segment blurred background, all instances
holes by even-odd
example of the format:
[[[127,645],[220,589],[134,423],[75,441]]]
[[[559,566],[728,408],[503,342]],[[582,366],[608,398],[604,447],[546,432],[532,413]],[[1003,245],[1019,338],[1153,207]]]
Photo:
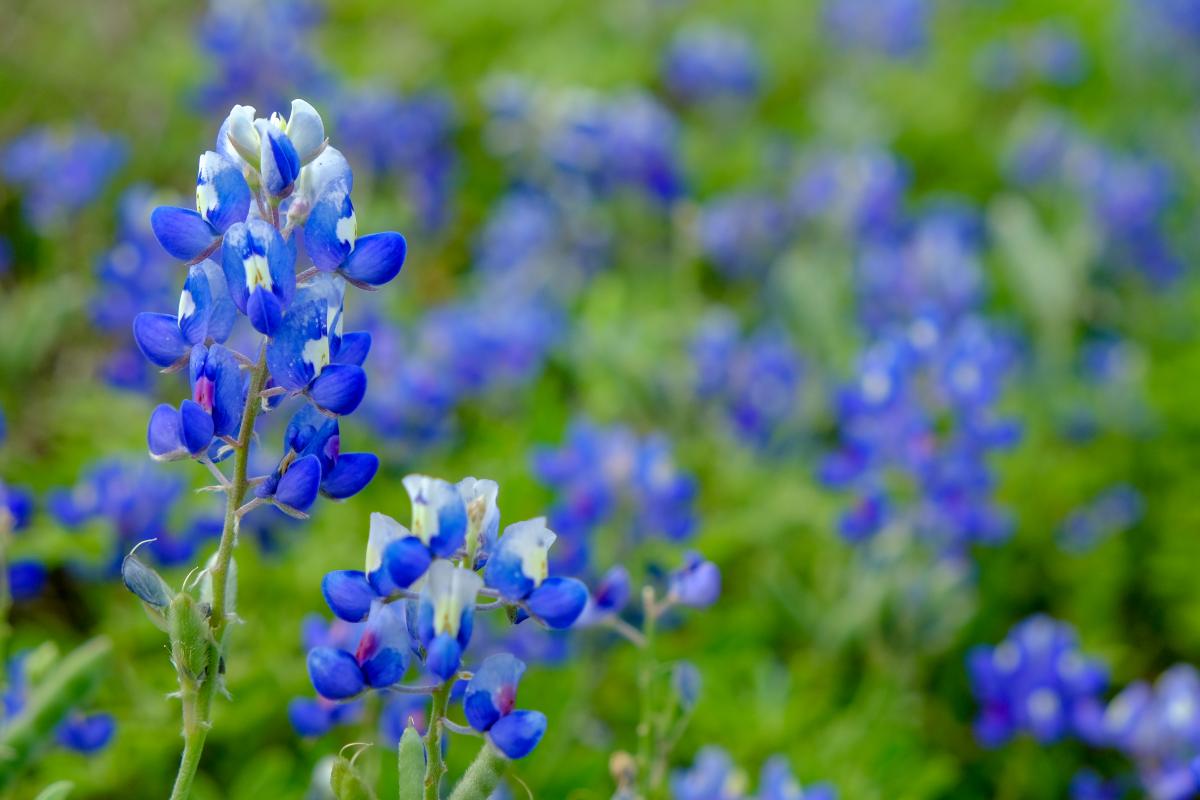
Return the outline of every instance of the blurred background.
[[[151,463],[145,452],[146,415],[179,390],[136,352],[129,325],[138,310],[173,312],[184,275],[148,230],[155,204],[190,204],[194,164],[235,102],[285,114],[293,96],[311,101],[354,168],[360,231],[399,229],[409,240],[408,264],[389,289],[348,302],[349,326],[373,332],[367,405],[342,425],[343,449],[378,452],[382,471],[366,491],[297,525],[265,509],[248,519],[237,554],[241,578],[226,701],[219,704],[195,794],[202,798],[305,797],[320,759],[352,741],[380,742],[359,760],[386,787],[401,707],[372,701],[317,730],[295,727],[293,700],[313,697],[303,658],[329,619],[319,588],[325,570],[361,563],[371,510],[407,519],[406,473],[495,478],[506,521],[549,514],[560,567],[594,584],[615,563],[654,579],[695,547],[723,569],[723,596],[711,608],[670,619],[659,654],[695,663],[704,687],[671,765],[685,771],[704,746],[723,747],[733,764],[720,795],[673,793],[676,800],[752,797],[763,762],[783,753],[801,782],[829,781],[844,799],[1200,797],[1193,761],[1200,748],[1200,598],[1200,296],[1196,273],[1200,2],[1190,0],[763,0],[753,3],[653,0],[394,3],[371,0],[215,0],[211,3],[4,1],[0,52],[0,511],[8,509],[8,700],[28,667],[101,632],[115,640],[116,664],[79,721],[4,796],[25,799],[56,778],[75,781],[77,797],[162,797],[178,762],[176,683],[161,636],[119,581],[119,558],[140,540],[174,586],[215,546],[222,510],[193,465]],[[609,753],[634,747],[636,653],[597,630],[551,635],[522,627],[492,635],[532,664],[520,697],[551,720],[544,744],[516,772],[537,798],[610,798]],[[466,746],[449,752],[456,771],[470,758]]]

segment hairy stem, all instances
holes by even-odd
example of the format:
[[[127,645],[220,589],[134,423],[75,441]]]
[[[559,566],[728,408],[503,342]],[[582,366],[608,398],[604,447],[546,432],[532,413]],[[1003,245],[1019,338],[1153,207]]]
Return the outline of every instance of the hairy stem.
[[[427,759],[424,786],[424,800],[438,800],[440,780],[446,771],[442,753],[442,738],[444,727],[443,719],[446,713],[450,694],[454,679],[447,681],[436,690],[432,697],[428,728],[425,739]]]
[[[212,636],[206,674],[200,680],[198,685],[188,676],[180,674],[181,697],[183,702],[183,728],[184,748],[170,800],[184,800],[189,796],[211,722],[213,700],[219,685],[224,641],[228,620],[226,609],[229,569],[237,536],[238,519],[237,514],[248,488],[248,459],[255,421],[262,405],[259,396],[265,385],[267,376],[266,349],[262,346],[257,364],[252,369],[247,397],[242,416],[238,442],[234,450],[234,472],[227,490],[225,519],[214,565],[211,570],[212,606],[208,620]]]
[[[452,792],[449,800],[487,800],[492,794],[509,768],[510,762],[489,742],[485,742],[462,779]]]

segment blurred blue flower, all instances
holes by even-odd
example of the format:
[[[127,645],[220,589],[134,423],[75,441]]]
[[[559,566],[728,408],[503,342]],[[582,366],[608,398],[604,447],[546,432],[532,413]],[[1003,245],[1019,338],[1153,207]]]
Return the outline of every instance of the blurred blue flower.
[[[923,53],[928,42],[932,4],[923,0],[827,0],[824,4],[824,25],[836,42],[846,47],[873,51],[894,58],[910,57]]]
[[[679,30],[672,39],[664,56],[661,71],[662,80],[671,95],[685,103],[704,103],[729,100],[740,101],[751,99],[759,92],[762,68],[759,56],[752,40],[740,32],[714,24],[695,24]]]

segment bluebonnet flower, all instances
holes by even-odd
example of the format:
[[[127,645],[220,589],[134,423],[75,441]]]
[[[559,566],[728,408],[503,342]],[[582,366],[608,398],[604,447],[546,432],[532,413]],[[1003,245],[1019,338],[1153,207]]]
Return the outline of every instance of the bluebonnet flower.
[[[46,496],[46,508],[59,523],[72,530],[99,521],[112,533],[111,551],[100,567],[100,577],[114,576],[125,553],[138,543],[149,540],[144,547],[162,564],[173,565],[187,562],[201,543],[220,533],[220,520],[211,514],[197,514],[180,526],[173,523],[173,510],[183,495],[185,484],[177,477],[169,476],[147,463],[113,458],[101,460],[87,467],[73,487],[52,489]]]
[[[1099,267],[1119,273],[1132,271],[1141,274],[1155,287],[1169,286],[1182,272],[1181,259],[1166,230],[1166,221],[1176,201],[1175,174],[1163,160],[1136,152],[1117,150],[1095,141],[1062,116],[1035,117],[1019,127],[1006,161],[1008,172],[1028,186],[1049,185],[1067,189],[1090,214],[1095,227],[1102,233],[1103,250]]]
[[[1091,742],[1098,738],[1103,707],[1102,694],[1107,685],[1107,670],[1100,662],[1081,653],[1075,632],[1070,626],[1043,615],[1036,615],[1015,626],[1004,641],[995,647],[977,646],[968,655],[968,668],[973,691],[981,707],[975,727],[976,736],[983,745],[993,747],[1025,732],[1041,742],[1052,742],[1073,734]]]
[[[837,793],[829,784],[817,784],[805,789],[795,780],[785,759],[780,756],[773,757],[764,764],[757,795],[749,794],[749,783],[744,773],[738,770],[727,753],[717,746],[706,746],[699,751],[691,768],[673,772],[670,782],[672,800],[836,800]]]
[[[237,0],[213,0],[199,27],[199,44],[215,69],[198,90],[198,101],[206,110],[218,110],[246,97],[267,107],[281,106],[293,92],[301,88],[308,90],[323,88],[329,81],[326,68],[317,57],[311,38],[324,15],[323,4],[315,0],[269,0],[263,3],[248,3]]]
[[[696,224],[696,233],[701,250],[709,261],[726,277],[735,278],[760,276],[771,267],[782,254],[791,240],[791,233],[786,206],[776,198],[763,192],[738,192],[712,199],[703,206]]]
[[[546,728],[546,717],[539,711],[514,710],[517,687],[526,665],[510,654],[503,653],[491,656],[484,660],[467,685],[463,702],[464,714],[471,727],[487,735],[489,741],[510,759],[520,759],[529,754],[541,740]]]
[[[216,463],[252,432],[239,430],[249,382],[240,367],[255,361],[225,346],[240,313],[247,316],[253,328],[268,337],[263,351],[274,408],[279,394],[302,395],[325,415],[346,415],[357,409],[367,388],[363,362],[372,344],[367,332],[343,332],[344,282],[374,289],[394,278],[403,263],[406,247],[400,234],[388,232],[359,237],[349,195],[354,180],[342,154],[328,145],[320,115],[306,101],[296,99],[288,117],[255,118],[252,106],[234,106],[221,126],[215,149],[202,155],[197,177],[196,210],[160,206],[151,217],[154,233],[168,254],[192,264],[176,316],[142,313],[133,321],[137,344],[152,362],[169,370],[188,360],[193,395],[177,408],[161,404],[152,415],[146,438],[155,459],[195,458]],[[290,514],[304,514],[320,492],[337,500],[356,494],[373,478],[379,462],[371,453],[341,453],[339,424],[326,422],[306,407],[295,415],[285,434],[285,452],[274,471],[256,480],[256,503],[269,502]],[[303,229],[304,249],[314,264],[297,279],[297,233]],[[206,259],[220,251],[221,267]]]
[[[425,662],[428,669],[443,680],[447,680],[457,672],[464,652],[470,641],[474,620],[475,599],[483,585],[483,580],[472,570],[454,566],[447,560],[437,560],[430,568],[422,588],[417,613],[416,637],[426,651]]]
[[[714,312],[703,319],[691,343],[691,353],[697,376],[696,387],[699,397],[719,402],[735,434],[751,446],[763,448],[775,441],[797,410],[803,368],[799,357],[785,333],[777,328],[765,327],[743,340],[736,321],[729,313]]]
[[[549,526],[561,536],[566,549],[556,561],[566,571],[577,571],[587,562],[588,540],[597,528],[613,519],[620,505],[626,505],[631,511],[633,537],[659,536],[678,541],[690,536],[696,521],[693,506],[696,489],[695,479],[678,468],[666,438],[655,435],[640,439],[629,430],[621,427],[604,428],[584,419],[576,419],[568,428],[565,442],[561,448],[542,447],[535,450],[532,459],[534,472],[540,481],[556,490],[558,495],[549,513]]]
[[[548,552],[557,537],[546,526],[543,518],[508,525],[488,560],[485,575],[485,583],[499,592],[501,597],[509,601],[524,603],[523,610],[546,623],[549,627],[559,629],[570,627],[580,617],[589,597],[586,589],[578,579],[557,576],[549,577]]]
[[[62,747],[84,755],[92,755],[105,748],[111,741],[116,731],[115,719],[111,714],[100,712],[90,714],[72,709],[55,730],[55,742]],[[25,709],[32,688],[27,667],[28,653],[17,653],[5,666],[7,680],[0,698],[0,731],[19,718]]]
[[[1200,674],[1192,665],[1179,664],[1164,672],[1153,685],[1140,681],[1127,685],[1108,705],[1099,724],[1101,743],[1123,752],[1135,763],[1142,788],[1154,800],[1183,800],[1200,792],[1200,774],[1194,768],[1200,749]]]
[[[91,127],[82,126],[71,130],[57,131],[47,127],[33,128],[5,144],[0,152],[0,179],[24,192],[23,211],[29,224],[44,235],[66,223],[72,217],[99,197],[126,159],[126,146],[118,139]]]
[[[1101,541],[1138,523],[1144,511],[1144,500],[1137,490],[1127,485],[1116,485],[1105,490],[1081,507],[1073,511],[1064,521],[1060,527],[1057,538],[1061,547],[1073,551],[1087,550]]]
[[[873,51],[894,58],[910,57],[921,54],[926,49],[932,7],[926,0],[826,0],[824,7],[824,26],[838,43],[844,46]]]
[[[908,170],[896,155],[883,149],[865,147],[847,151],[816,151],[803,159],[787,194],[787,208],[798,224],[824,223],[856,240],[863,240],[893,233],[901,226],[904,196],[910,180]]]
[[[742,101],[751,99],[759,92],[762,69],[758,53],[752,41],[740,32],[713,24],[698,24],[681,29],[673,38],[664,56],[661,68],[662,81],[673,96],[686,103],[702,103],[727,100]]]
[[[704,608],[713,604],[720,597],[721,579],[719,568],[696,552],[691,551],[685,554],[683,567],[669,575],[669,584],[667,601],[698,608]]]

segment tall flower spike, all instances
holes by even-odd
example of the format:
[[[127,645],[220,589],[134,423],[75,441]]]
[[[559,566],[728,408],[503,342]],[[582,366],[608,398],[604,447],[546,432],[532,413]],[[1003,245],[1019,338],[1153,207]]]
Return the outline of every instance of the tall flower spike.
[[[419,602],[417,620],[419,638],[426,651],[426,667],[444,680],[451,678],[458,670],[462,654],[471,638],[475,598],[482,587],[482,579],[473,571],[455,566],[447,560],[437,560],[429,569]]]
[[[404,477],[403,483],[411,499],[413,512],[412,530],[430,549],[438,557],[450,557],[464,544],[467,526],[467,509],[462,497],[454,485],[440,479],[415,474]]]
[[[362,346],[362,337],[347,338],[347,346],[343,351],[342,318],[343,284],[339,279],[320,275],[314,281],[302,288],[267,349],[267,363],[278,384],[294,392],[306,394],[320,410],[333,415],[350,414],[357,408],[366,391],[366,375],[358,361],[365,357],[367,348]]]

